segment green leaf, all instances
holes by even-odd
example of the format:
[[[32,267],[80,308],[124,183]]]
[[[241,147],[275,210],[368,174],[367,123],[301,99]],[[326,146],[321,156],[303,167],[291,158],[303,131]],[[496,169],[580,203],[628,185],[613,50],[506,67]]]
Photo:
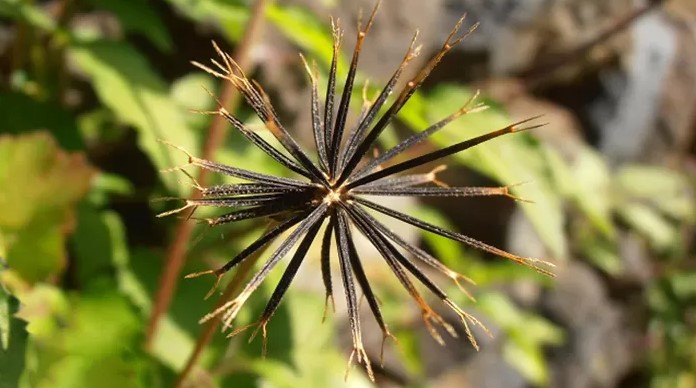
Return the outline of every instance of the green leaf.
[[[584,253],[592,263],[607,273],[614,276],[620,275],[623,269],[623,264],[615,246],[613,244],[603,241],[599,237],[589,233],[588,235],[579,237],[578,239]]]
[[[70,151],[84,149],[84,145],[75,119],[72,114],[58,105],[47,101],[38,101],[24,94],[12,92],[0,92],[0,104],[3,108],[3,113],[0,117],[0,131],[13,134],[21,134],[25,132],[40,131],[47,131],[51,133],[62,148]]]
[[[154,71],[144,57],[128,44],[100,40],[73,46],[70,50],[71,57],[77,64],[91,79],[98,96],[102,102],[115,112],[121,121],[134,127],[139,131],[139,145],[150,157],[156,166],[161,169],[170,168],[181,163],[182,158],[180,152],[156,141],[160,139],[165,139],[195,153],[197,149],[194,137],[187,125],[178,106],[169,97],[164,82]],[[183,194],[189,192],[188,185],[181,183],[175,174],[161,174],[162,178],[170,190]]]
[[[99,285],[105,280],[114,280],[112,274],[112,266],[114,250],[112,246],[109,231],[104,223],[100,212],[88,203],[83,203],[78,206],[78,221],[76,230],[72,239],[74,254],[73,272],[81,288],[88,288],[92,285]]]
[[[275,24],[287,38],[297,45],[310,56],[316,58],[324,67],[328,67],[331,62],[333,51],[333,40],[331,31],[327,23],[320,20],[305,7],[272,5],[268,8],[267,15],[268,19]],[[339,66],[340,72],[345,72],[345,66]],[[345,63],[345,60],[341,54],[341,63]]]
[[[131,253],[126,242],[125,231],[118,215],[111,211],[99,211],[89,204],[82,204],[80,211],[80,225],[73,240],[74,244],[76,260],[75,266],[78,279],[86,284],[104,285],[105,280],[111,280],[111,273],[115,274],[116,290],[138,308],[142,319],[149,317],[152,303],[150,294],[158,283],[161,258],[153,256],[149,251],[134,250],[132,260],[136,262],[135,269],[131,265]],[[182,368],[188,356],[193,349],[194,343],[191,333],[200,326],[195,322],[209,307],[199,299],[207,285],[198,284],[193,287],[181,288],[174,299],[173,310],[161,320],[153,346],[152,354],[161,362],[172,370],[176,371]],[[188,307],[184,313],[189,319],[188,325],[183,326],[173,318],[180,316],[179,312],[184,306]]]
[[[61,330],[70,315],[70,308],[69,303],[65,295],[58,288],[45,284],[39,283],[30,289],[20,278],[19,280],[15,275],[15,279],[4,278],[3,282],[9,286],[13,293],[21,301],[21,307],[15,315],[15,317],[27,322],[26,330],[34,339],[43,340],[50,338]],[[21,284],[20,288],[12,284]]]
[[[58,149],[53,139],[47,133],[36,133],[17,137],[9,136],[0,136],[0,188],[0,231],[6,244],[8,264],[26,280],[32,282],[53,278],[61,273],[65,265],[64,238],[73,229],[73,206],[88,190],[94,172],[81,154],[68,154]]]
[[[543,349],[544,345],[561,343],[564,335],[560,329],[545,319],[521,310],[510,301],[505,295],[493,292],[483,294],[479,297],[477,306],[498,325],[502,328],[507,337],[504,346],[503,353],[506,361],[515,368],[529,381],[537,385],[544,385],[548,383],[549,373],[547,362],[544,356]]]
[[[199,0],[195,1],[185,0],[168,0],[168,2],[174,6],[181,12],[190,18],[200,23],[213,22],[218,25],[229,41],[238,41],[241,37],[244,31],[249,14],[249,7],[246,1],[240,0]]]
[[[512,188],[515,195],[535,202],[519,204],[535,228],[539,236],[556,258],[565,258],[567,254],[567,243],[563,227],[565,220],[561,197],[553,185],[544,155],[545,146],[533,140],[529,134],[513,134],[482,144],[453,156],[455,160],[488,176],[506,185],[512,185],[529,181],[530,183]],[[483,112],[466,115],[452,123],[443,131],[434,135],[431,140],[441,148],[509,125],[511,121],[497,109],[489,109]],[[433,122],[447,116],[461,107],[471,97],[471,92],[459,87],[446,86],[438,88],[427,97],[428,116]],[[419,132],[424,126],[411,127]]]
[[[616,232],[611,218],[612,196],[611,177],[606,164],[598,153],[594,151],[589,147],[582,147],[575,160],[572,167],[573,180],[574,184],[571,193],[581,209],[585,214],[593,225],[601,232],[604,237],[614,239]]]
[[[25,0],[3,0],[0,4],[0,15],[6,16],[16,20],[20,20],[30,25],[46,31],[54,31],[56,28],[55,20],[38,7]]]
[[[365,376],[354,368],[346,383],[344,378],[346,361],[343,355],[339,353],[334,344],[335,333],[332,326],[329,322],[322,323],[322,314],[323,296],[312,293],[300,292],[290,289],[281,306],[287,309],[289,316],[289,323],[282,330],[289,330],[289,345],[286,350],[291,353],[291,363],[289,364],[270,359],[258,359],[249,361],[251,370],[262,376],[265,384],[278,387],[327,387],[334,386],[367,387],[371,386]],[[278,333],[269,332],[269,352],[273,346]]]
[[[10,388],[17,387],[25,365],[27,336],[25,325],[22,321],[13,317],[19,307],[17,299],[12,296],[0,285],[0,388]]]
[[[617,172],[616,181],[623,196],[619,201],[624,201],[624,198],[637,200],[646,201],[664,213],[676,219],[691,223],[696,223],[696,203],[694,196],[694,191],[686,176],[676,171],[670,169],[652,166],[631,165],[623,167]]]
[[[140,34],[146,37],[158,48],[163,51],[168,52],[172,50],[172,41],[165,27],[156,11],[147,0],[121,0],[117,1],[105,0],[89,0],[92,4],[101,9],[107,10],[115,15],[120,23],[124,31]]]
[[[510,341],[505,344],[503,348],[503,358],[527,380],[538,386],[544,386],[548,385],[549,373],[548,366],[541,348],[524,342],[520,343]]]
[[[132,307],[124,298],[112,292],[103,292],[69,296],[50,286],[41,285],[32,289],[19,298],[29,307],[23,307],[18,316],[28,321],[30,326],[43,322],[44,330],[40,332],[30,330],[35,350],[34,362],[28,367],[25,376],[32,387],[88,387],[95,386],[118,387],[139,387],[152,386],[150,361],[140,348],[141,330],[143,326]],[[55,323],[50,327],[45,327],[49,321]]]
[[[215,100],[208,92],[216,93],[218,82],[212,77],[205,73],[190,73],[176,80],[172,85],[170,92],[171,97],[180,108],[187,111],[196,110],[202,111],[213,110],[216,108]],[[211,116],[202,114],[186,114],[185,118],[190,126],[198,130],[206,127],[211,120]]]
[[[679,298],[686,301],[696,299],[696,271],[689,271],[691,272],[676,273],[671,276],[669,280],[670,281],[675,294]]]
[[[639,203],[624,203],[618,210],[621,217],[636,230],[648,238],[653,248],[659,251],[668,251],[679,246],[676,242],[678,241],[678,230],[666,220],[650,206]]]
[[[213,308],[215,300],[204,301],[203,297],[211,286],[210,282],[187,280],[177,288],[168,314],[163,317],[153,342],[152,355],[173,371],[181,370],[194,347],[194,335],[203,330],[203,326],[198,324],[198,320]],[[120,292],[126,295],[131,302],[138,307],[143,318],[150,316],[153,297],[161,275],[161,268],[164,256],[153,250],[135,249],[129,252],[124,248],[115,258]],[[115,215],[104,220],[111,224],[114,241],[125,241],[123,227]],[[203,353],[202,358],[205,361],[213,351],[218,351],[229,342],[224,336],[217,336]]]

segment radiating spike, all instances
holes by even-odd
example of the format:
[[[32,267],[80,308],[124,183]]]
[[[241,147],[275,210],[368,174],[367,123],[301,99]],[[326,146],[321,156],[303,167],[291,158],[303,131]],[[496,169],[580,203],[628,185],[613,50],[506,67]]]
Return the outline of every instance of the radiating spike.
[[[376,180],[391,175],[449,156],[473,147],[506,134],[519,132],[538,127],[538,126],[519,128],[520,124],[525,123],[532,119],[528,119],[510,125],[501,129],[440,149],[405,161],[355,180],[344,186],[347,190]]]
[[[463,23],[464,15],[458,22],[452,30],[447,40],[443,45],[439,52],[435,54],[407,84],[387,111],[362,141],[356,150],[355,154],[350,158],[343,172],[337,181],[337,185],[344,183],[363,155],[364,156],[379,136],[413,94],[423,83],[441,60],[453,47],[461,42],[468,34],[466,34],[460,38],[454,38]]]

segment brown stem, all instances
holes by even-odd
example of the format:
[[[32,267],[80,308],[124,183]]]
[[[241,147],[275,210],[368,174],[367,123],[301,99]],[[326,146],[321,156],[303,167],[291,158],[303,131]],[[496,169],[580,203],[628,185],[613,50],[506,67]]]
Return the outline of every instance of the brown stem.
[[[182,387],[188,376],[197,362],[203,351],[212,339],[221,319],[221,315],[219,315],[206,322],[204,330],[198,338],[194,348],[187,361],[184,367],[177,377],[174,387],[178,388]],[[239,268],[221,296],[218,300],[214,309],[216,309],[221,306],[235,294],[239,291],[243,281],[254,266],[258,259],[265,250],[261,249],[246,260],[241,263]]]
[[[168,248],[164,270],[158,288],[147,329],[144,346],[146,350],[150,350],[157,331],[158,324],[162,316],[168,309],[184,263],[188,244],[193,230],[193,223],[186,221],[191,213],[190,210],[177,224],[173,238]],[[233,53],[233,57],[242,69],[248,69],[250,65],[250,50],[255,38],[263,23],[267,0],[255,0],[251,10],[251,14],[244,35]],[[202,153],[202,159],[212,159],[215,152],[225,138],[226,121],[222,115],[214,115],[208,131]],[[231,83],[225,82],[222,87],[219,98],[222,106],[226,107],[228,111],[234,112],[240,100],[240,95],[235,90]],[[206,185],[208,178],[208,170],[201,169],[196,180],[202,185]],[[197,192],[192,196],[197,197]]]
[[[530,69],[524,71],[519,75],[523,78],[528,89],[532,89],[538,85],[563,66],[573,62],[582,57],[594,47],[621,32],[642,16],[656,7],[661,5],[665,0],[652,0],[642,7],[637,9],[619,20],[610,27],[593,38],[568,52],[555,56]]]

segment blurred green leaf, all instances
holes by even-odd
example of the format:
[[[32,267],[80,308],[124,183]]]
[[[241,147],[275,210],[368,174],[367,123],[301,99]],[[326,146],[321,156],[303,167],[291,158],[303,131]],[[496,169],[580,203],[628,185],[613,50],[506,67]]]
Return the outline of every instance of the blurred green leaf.
[[[689,272],[685,272],[673,274],[669,279],[675,294],[675,296],[683,300],[696,300],[696,271],[691,271]]]
[[[181,164],[182,158],[180,152],[157,141],[159,139],[164,139],[195,153],[197,149],[194,136],[186,124],[179,108],[169,97],[163,81],[153,70],[145,58],[127,43],[99,40],[70,47],[71,56],[82,70],[91,78],[95,89],[102,102],[114,111],[121,120],[139,130],[139,144],[158,168],[165,169]],[[189,192],[188,185],[181,183],[175,174],[161,174],[162,178],[170,190],[183,194]]]
[[[181,109],[186,111],[197,110],[201,111],[214,110],[216,107],[214,98],[208,92],[216,93],[218,84],[214,78],[205,73],[190,73],[174,81],[171,87],[170,93],[173,100]],[[203,129],[210,121],[211,116],[202,114],[193,113],[185,114],[185,118],[187,122],[192,128],[199,129]]]
[[[20,378],[24,369],[27,338],[27,333],[25,329],[25,324],[20,320],[13,317],[19,307],[17,299],[10,295],[0,283],[0,388],[13,388],[18,386]]]
[[[592,263],[608,274],[615,276],[621,274],[623,267],[622,261],[615,246],[610,243],[604,241],[596,236],[590,234],[583,238],[579,238],[579,244],[581,245],[583,253],[587,256]]]
[[[172,50],[172,41],[165,27],[156,11],[147,0],[121,0],[117,1],[105,0],[88,0],[96,7],[113,13],[121,24],[124,31],[140,34],[146,37],[159,49],[163,51],[168,52]]]
[[[53,18],[52,18],[39,8],[28,1],[22,0],[4,0],[0,2],[0,15],[23,21],[30,25],[43,30],[52,31],[56,29],[56,24]]]
[[[17,137],[9,136],[0,136],[0,188],[0,231],[6,244],[8,264],[26,280],[32,282],[48,279],[59,275],[65,265],[64,238],[73,228],[72,207],[88,190],[93,171],[81,154],[68,154],[58,149],[53,139],[47,133],[36,133]]]
[[[567,254],[567,242],[563,227],[565,220],[560,195],[552,185],[543,152],[545,147],[531,138],[528,134],[514,134],[482,144],[454,156],[456,160],[506,185],[513,185],[528,181],[528,184],[517,186],[512,189],[515,195],[536,203],[519,203],[540,237],[556,258],[565,258]],[[431,138],[434,143],[441,147],[449,146],[456,142],[462,141],[510,125],[510,120],[497,109],[489,109],[483,112],[467,115],[450,124],[446,130],[436,134]],[[463,88],[451,86],[443,86],[435,89],[427,98],[428,116],[434,120],[439,120],[460,108],[471,97],[471,92]],[[411,126],[416,130],[423,130],[424,126]]]
[[[21,306],[15,317],[27,322],[26,331],[35,339],[43,340],[52,337],[57,332],[63,328],[70,315],[70,309],[68,300],[61,290],[55,287],[45,284],[40,283],[29,289],[26,284],[18,278],[8,280],[6,276],[3,280],[6,284],[21,284],[21,287],[9,287],[20,301]]]
[[[12,92],[0,92],[0,104],[3,108],[3,113],[0,117],[0,132],[15,134],[34,131],[47,131],[51,133],[62,148],[71,151],[84,149],[84,145],[75,119],[72,114],[58,105],[50,102],[36,100],[24,94]]]
[[[364,375],[354,368],[347,381],[344,379],[345,373],[345,357],[337,351],[334,342],[335,333],[330,322],[322,323],[322,314],[323,296],[315,293],[299,292],[291,288],[283,302],[289,314],[290,341],[287,350],[291,355],[291,365],[270,359],[260,359],[250,360],[250,368],[263,377],[263,385],[278,387],[331,387],[335,386],[358,387],[368,387],[372,386]],[[269,351],[273,345],[274,338],[273,333],[269,333]]]
[[[102,105],[99,105],[99,107],[87,112],[80,114],[77,119],[80,133],[86,144],[97,144],[114,143],[124,138],[127,132],[120,123],[118,123],[114,113]]]
[[[199,0],[195,1],[185,0],[168,0],[169,3],[175,6],[178,10],[192,19],[200,23],[211,22],[218,25],[222,31],[230,41],[238,41],[242,36],[249,14],[249,7],[246,1],[242,0]]]
[[[648,238],[653,248],[659,251],[666,251],[677,248],[679,244],[675,244],[678,238],[678,230],[666,220],[650,206],[643,204],[642,203],[625,203],[620,206],[618,210],[620,216],[634,229],[643,235]]]
[[[26,373],[31,386],[42,387],[90,387],[94,386],[119,387],[152,387],[151,367],[147,358],[140,349],[140,330],[143,326],[131,306],[121,297],[111,292],[83,294],[79,296],[62,297],[63,312],[57,316],[52,313],[39,316],[44,320],[52,319],[58,323],[50,331],[46,331],[40,336],[33,335],[33,345],[41,349],[34,364],[29,367]],[[46,287],[35,287],[27,296],[38,306],[51,302],[51,298],[41,303],[42,295],[34,293]],[[33,325],[38,317],[33,313],[26,312],[20,315]],[[56,289],[47,295],[56,295],[61,292]]]
[[[162,261],[143,250],[135,250],[133,259],[138,261],[135,271],[131,266],[130,254],[122,224],[117,214],[111,211],[99,210],[89,203],[83,203],[80,207],[78,228],[73,239],[73,243],[76,261],[74,265],[77,279],[85,288],[94,285],[101,289],[112,280],[121,295],[125,296],[132,304],[138,308],[142,319],[149,316],[152,302],[148,288],[156,286],[160,267],[154,268]],[[174,304],[178,310],[183,303],[190,307],[186,314],[194,321],[192,325],[183,327],[172,319],[172,312],[161,321],[157,336],[154,341],[152,353],[156,358],[173,371],[181,370],[194,344],[189,328],[198,328],[196,321],[207,307],[205,305],[192,309],[189,301],[193,298],[200,299],[201,288],[206,286],[200,284],[181,290],[180,294],[188,295],[187,298],[176,297]]]
[[[95,178],[93,182],[92,189],[88,196],[90,202],[98,206],[105,206],[108,204],[110,197],[114,195],[126,197],[133,195],[135,189],[132,183],[125,178],[115,174],[100,172]]]
[[[10,304],[10,296],[4,288],[0,287],[0,351],[8,350],[7,349],[9,345],[10,321],[13,312],[10,312],[11,309]]]
[[[333,40],[331,31],[325,22],[320,20],[311,12],[306,7],[274,5],[268,7],[267,13],[267,17],[278,28],[282,31],[284,35],[306,52],[309,57],[316,58],[324,67],[328,67],[331,62],[333,50]],[[339,72],[345,72],[345,66],[339,66]],[[341,54],[340,62],[344,64],[345,60]]]
[[[485,262],[481,260],[480,251],[467,247],[463,244],[428,232],[422,232],[423,239],[433,251],[438,259],[453,270],[457,271],[475,281],[477,286],[484,286],[490,284],[497,284],[524,279],[532,279],[543,284],[552,283],[550,279],[516,263],[506,260],[498,260],[491,262]],[[437,225],[449,230],[456,229],[443,214],[431,208],[419,206],[413,210],[413,215],[420,219]],[[469,301],[457,287],[452,285],[451,297],[461,303],[468,303]],[[475,294],[477,287],[470,290]]]
[[[630,199],[646,201],[673,218],[692,223],[696,222],[696,203],[694,196],[694,190],[687,177],[676,171],[661,167],[633,165],[623,167],[617,172],[616,180],[623,195]]]
[[[573,181],[572,197],[576,200],[579,206],[587,216],[590,221],[602,234],[605,238],[614,238],[616,233],[611,217],[612,198],[611,185],[611,177],[606,164],[598,153],[587,147],[582,147],[575,160],[572,167]]]
[[[511,342],[505,344],[503,350],[503,358],[516,369],[527,380],[538,386],[544,386],[548,384],[549,374],[548,366],[541,349],[527,342]]]
[[[163,317],[153,342],[152,354],[166,366],[172,370],[177,371],[183,367],[194,346],[195,336],[203,329],[203,325],[198,324],[198,320],[212,309],[214,300],[204,301],[203,297],[211,286],[210,282],[202,282],[186,281],[182,286],[177,288],[167,315]],[[151,310],[153,296],[159,283],[163,255],[159,254],[153,250],[135,249],[130,252],[125,252],[116,256],[120,292],[124,293],[132,303],[138,307],[143,317],[148,317]],[[217,336],[203,353],[202,358],[205,362],[212,352],[220,351],[220,343],[227,344],[228,340],[221,336]],[[115,240],[119,241],[124,239],[124,232],[120,223],[113,219],[108,222],[113,223],[112,230]]]
[[[488,317],[501,327],[507,337],[504,346],[503,353],[506,361],[514,367],[528,380],[537,385],[544,385],[548,383],[549,373],[547,362],[543,350],[544,345],[559,344],[563,339],[563,334],[560,329],[545,319],[521,310],[502,294],[494,292],[488,292],[481,295],[478,299],[477,307],[484,311]]]
[[[116,280],[113,276],[113,255],[115,250],[113,246],[108,228],[103,221],[102,214],[88,203],[81,203],[78,207],[78,224],[72,239],[75,259],[73,264],[76,280],[82,288],[88,288],[94,284],[100,284],[104,280]]]

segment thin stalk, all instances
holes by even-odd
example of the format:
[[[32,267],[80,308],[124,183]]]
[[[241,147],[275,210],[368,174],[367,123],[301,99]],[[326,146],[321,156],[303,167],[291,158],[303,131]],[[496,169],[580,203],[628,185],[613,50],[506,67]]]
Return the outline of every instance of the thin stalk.
[[[198,338],[192,352],[189,356],[185,365],[177,377],[174,387],[177,388],[183,387],[187,378],[197,363],[204,350],[212,339],[221,321],[221,316],[218,316],[206,322],[205,327],[203,331]],[[260,256],[263,255],[268,246],[260,249],[246,260],[242,262],[233,277],[216,303],[215,309],[219,308],[227,301],[240,291],[244,281],[254,267]]]
[[[181,218],[176,227],[175,232],[167,251],[164,269],[157,291],[147,329],[144,346],[146,350],[150,350],[157,332],[159,321],[168,309],[185,261],[187,248],[193,231],[194,224],[187,221],[193,210],[189,210]],[[251,66],[249,53],[256,37],[263,24],[267,0],[255,0],[252,6],[250,18],[242,38],[232,56],[242,69],[247,69]],[[214,154],[225,138],[227,121],[221,115],[215,115],[207,132],[202,154],[205,160],[213,159]],[[224,82],[219,97],[221,105],[231,112],[235,111],[240,101],[240,97],[231,82]],[[200,169],[196,181],[204,186],[208,183],[209,172],[205,169]],[[200,194],[194,191],[193,198],[198,198]]]
[[[627,29],[640,18],[649,12],[663,4],[666,0],[650,0],[644,5],[634,10],[618,20],[613,24],[577,47],[567,52],[554,56],[530,69],[523,71],[520,75],[529,89],[533,89],[537,87],[557,71],[567,65],[579,60],[595,47]]]

